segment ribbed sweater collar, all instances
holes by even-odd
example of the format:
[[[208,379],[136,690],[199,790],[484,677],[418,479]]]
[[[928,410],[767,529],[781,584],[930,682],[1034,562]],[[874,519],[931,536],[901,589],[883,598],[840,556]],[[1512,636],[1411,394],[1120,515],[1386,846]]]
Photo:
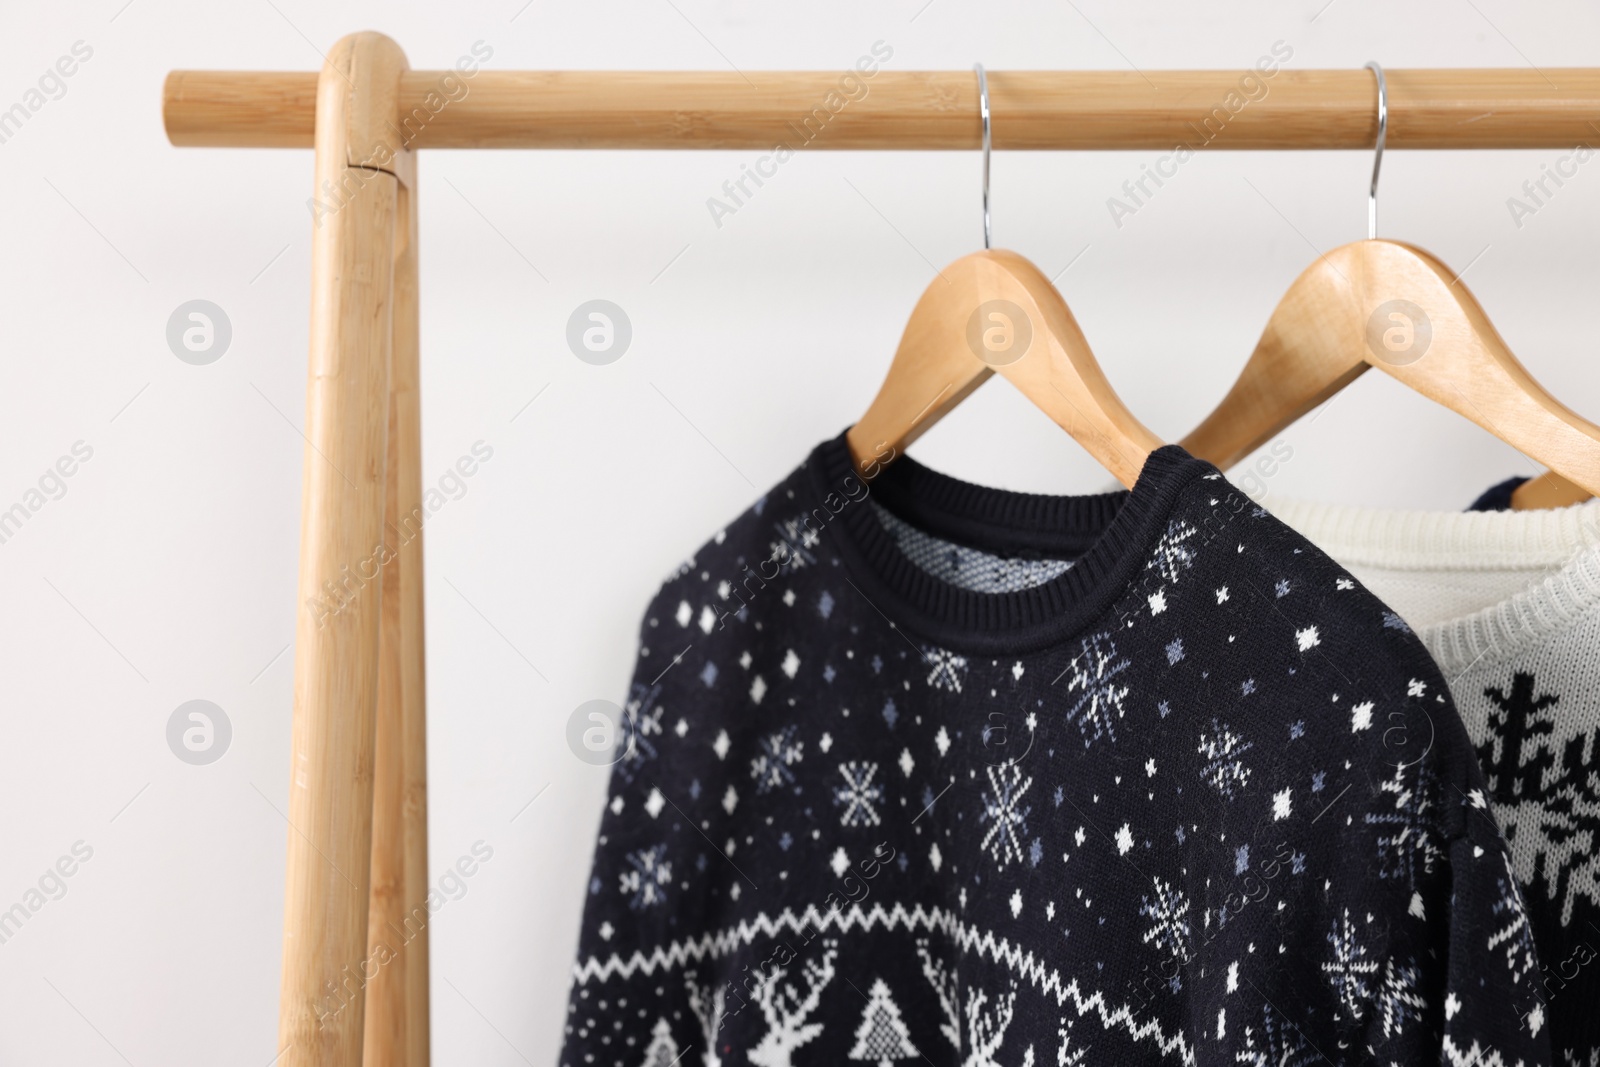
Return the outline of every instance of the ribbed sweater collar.
[[[1031,558],[1070,558],[1076,562],[1057,578],[1037,586],[1008,593],[979,593],[939,580],[910,561],[870,508],[851,506],[839,512],[838,550],[860,591],[895,624],[953,650],[982,653],[1020,653],[1052,646],[1089,625],[1132,583],[1164,530],[1185,485],[1216,469],[1172,444],[1150,454],[1132,490],[1084,496],[1056,496],[1015,492],[974,485],[938,473],[902,455],[870,481],[870,497],[903,520],[935,536],[1000,555]],[[819,492],[827,494],[856,475],[843,434],[818,446],[808,464]]]
[[[1512,597],[1477,612],[1428,627],[1417,634],[1446,674],[1450,678],[1483,661],[1494,661],[1516,655],[1575,626],[1589,613],[1600,612],[1600,545],[1583,550],[1559,570]]]

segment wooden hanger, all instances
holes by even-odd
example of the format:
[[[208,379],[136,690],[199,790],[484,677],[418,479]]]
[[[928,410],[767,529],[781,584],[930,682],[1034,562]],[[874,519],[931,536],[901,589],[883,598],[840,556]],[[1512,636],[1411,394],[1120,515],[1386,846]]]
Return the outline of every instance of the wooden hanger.
[[[1334,249],[1300,275],[1277,306],[1242,373],[1217,408],[1180,443],[1192,453],[1226,470],[1375,365],[1416,391],[1466,417],[1551,470],[1519,487],[1512,497],[1516,508],[1563,506],[1600,492],[1600,428],[1568,409],[1541,387],[1517,360],[1466,286],[1432,255],[1412,245],[1371,238]],[[1379,142],[1369,199],[1369,234],[1375,231],[1376,185],[1386,123],[1386,103],[1381,69],[1370,63],[1379,78]]]
[[[1132,487],[1150,453],[1165,443],[1135,418],[1112,389],[1061,294],[1034,264],[1015,252],[990,249],[988,194],[990,123],[986,77],[979,65],[980,107],[983,121],[985,250],[962,257],[942,271],[921,296],[905,329],[886,378],[866,413],[846,434],[857,470],[869,478],[996,372],[1011,382],[1125,485]]]
[[[1123,485],[1132,486],[1149,454],[1164,443],[1127,409],[1108,382],[1062,296],[1036,266],[1016,252],[987,250],[967,255],[946,268],[921,296],[907,325],[885,381],[865,414],[846,434],[859,471],[872,469],[888,455],[897,455],[997,371],[1097,458]]]
[[[1238,462],[1374,365],[1428,398],[1457,412],[1551,469],[1553,473],[1523,484],[1514,495],[1515,507],[1562,506],[1600,491],[1600,429],[1561,404],[1539,385],[1513,355],[1477,301],[1440,261],[1421,249],[1394,241],[1368,239],[1335,249],[1302,273],[1278,305],[1243,371],[1219,406],[1180,443],[1190,452],[1224,469]]]

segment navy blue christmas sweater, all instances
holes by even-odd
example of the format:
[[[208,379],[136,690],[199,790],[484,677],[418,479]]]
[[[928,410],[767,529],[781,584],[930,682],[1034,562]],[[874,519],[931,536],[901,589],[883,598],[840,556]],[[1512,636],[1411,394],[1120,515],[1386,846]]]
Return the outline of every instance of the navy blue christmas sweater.
[[[1113,1064],[1437,1064],[1509,1067],[1551,1062],[1529,925],[1474,755],[1438,670],[1410,631],[1385,624],[1385,607],[1310,543],[1255,506],[1211,467],[1171,445],[1152,454],[1131,492],[1060,498],[979,488],[885,453],[859,477],[842,436],[829,441],[669,578],[647,612],[588,889],[561,1061],[573,1067],[796,1067],[853,1062],[1022,1067]]]

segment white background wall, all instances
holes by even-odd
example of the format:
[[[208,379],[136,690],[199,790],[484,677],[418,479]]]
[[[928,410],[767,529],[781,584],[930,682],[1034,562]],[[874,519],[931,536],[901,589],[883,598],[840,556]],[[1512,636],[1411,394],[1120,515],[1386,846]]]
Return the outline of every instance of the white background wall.
[[[0,910],[16,902],[79,840],[94,854],[0,951],[0,1064],[267,1064],[275,1056],[309,280],[310,151],[172,149],[159,124],[161,80],[170,68],[316,69],[320,49],[356,28],[389,32],[419,68],[445,68],[480,39],[493,49],[487,68],[846,69],[878,39],[894,48],[887,69],[1246,68],[1280,39],[1294,49],[1288,68],[1600,64],[1600,13],[1591,5],[1479,0],[979,4],[958,0],[743,5],[717,0],[643,0],[637,3],[98,0],[0,10],[0,110],[16,102],[79,40],[94,54],[0,151],[0,508],[10,507],[78,440],[94,455],[0,550],[0,812]],[[980,243],[976,154],[803,152],[718,229],[704,203],[757,152],[449,152],[422,159],[424,471],[433,483],[480,440],[494,455],[426,528],[432,868],[439,874],[480,839],[495,852],[433,924],[435,1063],[552,1063],[605,773],[575,760],[563,740],[567,715],[584,700],[625,695],[638,619],[662,575],[868,404],[914,301],[939,266]],[[1119,229],[1105,201],[1159,153],[1002,154],[993,162],[995,237],[1055,274],[1114,383],[1134,411],[1163,436],[1178,438],[1222,395],[1285,287],[1318,251],[1364,236],[1368,153],[1232,153],[1204,152]],[[1594,290],[1600,278],[1600,162],[1592,162],[1519,229],[1505,202],[1562,152],[1391,153],[1384,168],[1380,232],[1423,245],[1460,270],[1526,365],[1571,407],[1600,419]],[[1474,427],[1374,373],[1285,439],[1295,450],[1270,492],[1376,505],[1460,508],[1489,483],[1534,466]],[[992,382],[913,449],[935,468],[994,485],[1071,493],[1102,489],[1106,475],[1008,386]],[[605,368],[579,362],[563,341],[568,314],[596,296],[620,303],[634,324],[632,349]],[[223,759],[199,768],[175,759],[164,733],[174,708],[199,697],[225,708],[234,736]],[[195,297],[225,308],[234,339],[211,366],[181,363],[164,340],[169,314]]]

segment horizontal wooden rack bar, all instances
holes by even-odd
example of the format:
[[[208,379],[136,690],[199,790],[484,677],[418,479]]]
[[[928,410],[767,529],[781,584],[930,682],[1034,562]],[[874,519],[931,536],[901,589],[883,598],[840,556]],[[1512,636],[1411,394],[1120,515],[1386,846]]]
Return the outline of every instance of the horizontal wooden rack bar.
[[[963,150],[980,147],[977,83],[973,72],[689,72],[479,71],[471,75],[453,71],[409,71],[401,77],[396,148],[537,148],[770,149],[779,144],[820,149]],[[1352,149],[1372,146],[1376,131],[1376,80],[1369,70],[1279,70],[1270,75],[1257,70],[1203,71],[988,72],[994,148],[1008,150],[1199,149]],[[1400,149],[1562,148],[1600,139],[1600,68],[1448,69],[1386,71],[1389,102],[1388,147]],[[164,117],[169,140],[179,146],[312,147],[317,73],[173,71],[164,85]]]

